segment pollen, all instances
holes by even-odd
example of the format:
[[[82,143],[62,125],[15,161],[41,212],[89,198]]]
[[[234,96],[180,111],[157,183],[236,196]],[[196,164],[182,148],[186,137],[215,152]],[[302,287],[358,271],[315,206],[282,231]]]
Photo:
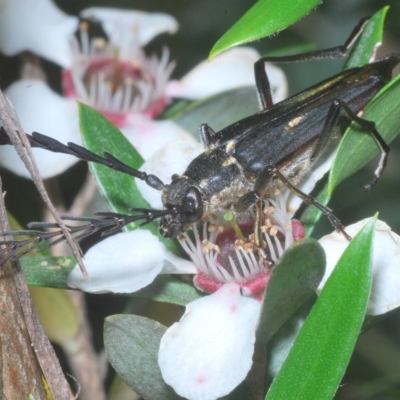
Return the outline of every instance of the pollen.
[[[285,192],[277,198],[268,200],[263,225],[262,250],[254,244],[254,214],[247,212],[238,216],[234,216],[234,220],[242,232],[241,238],[237,235],[237,231],[232,227],[231,221],[226,219],[223,213],[214,218],[214,216],[209,216],[213,223],[205,222],[201,225],[193,224],[194,241],[186,234],[182,235],[187,239],[180,242],[182,246],[192,259],[199,271],[194,280],[194,285],[199,289],[210,293],[214,292],[227,282],[236,282],[241,289],[243,295],[250,296],[258,299],[262,298],[264,289],[268,282],[272,268],[285,251],[294,242],[292,222],[286,210],[286,204],[289,192]]]
[[[209,224],[208,227],[208,232],[212,233],[217,231],[218,228],[217,225],[213,224]]]
[[[278,232],[278,230],[276,226],[272,226],[270,229],[269,235],[270,234],[272,236],[276,236]]]

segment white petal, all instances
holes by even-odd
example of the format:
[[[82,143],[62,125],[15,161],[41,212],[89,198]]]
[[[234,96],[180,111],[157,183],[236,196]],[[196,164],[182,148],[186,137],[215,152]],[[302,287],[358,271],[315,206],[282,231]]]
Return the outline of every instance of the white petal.
[[[37,80],[20,80],[13,83],[5,92],[13,105],[23,128],[29,134],[36,131],[54,138],[65,144],[70,141],[76,143],[80,141],[77,107],[75,101],[66,99],[52,91],[43,81]],[[40,149],[33,149],[42,177],[47,178],[54,176],[63,172],[78,161],[75,157],[67,155],[58,154]],[[0,163],[4,166],[20,176],[27,177],[31,177],[12,146],[0,146]]]
[[[255,332],[258,322],[261,304],[253,299],[241,296],[239,286],[233,282],[225,285],[212,295],[206,296],[187,305],[185,313],[180,322],[176,323],[169,328],[161,339],[158,361],[165,382],[174,388],[179,395],[192,400],[209,400],[218,398],[231,392],[238,384],[244,380],[252,364],[252,358],[254,350]]]
[[[52,1],[48,0],[3,0],[0,6],[0,50],[5,54],[11,56],[23,51],[28,50],[37,54],[66,68],[70,66],[72,61],[72,56],[69,44],[69,39],[74,33],[78,26],[78,18],[73,16],[68,16],[58,9]]]
[[[197,274],[198,270],[194,263],[191,261],[186,260],[175,255],[165,249],[164,256],[164,262],[163,267],[161,273],[164,274]]]
[[[203,146],[193,139],[193,141],[172,141],[154,153],[143,165],[140,170],[145,171],[146,173],[155,175],[161,179],[166,184],[170,183],[172,174],[177,174],[181,175],[186,169],[190,162],[201,153],[204,151]],[[160,192],[150,187],[143,181],[136,179],[136,183],[143,196],[152,208],[161,209],[163,208]]]
[[[255,86],[254,69],[254,64],[260,57],[257,51],[248,47],[237,47],[227,51],[210,61],[204,61],[197,66],[179,81],[170,81],[166,87],[165,94],[169,97],[178,97],[192,99],[204,98],[220,92],[244,86]],[[274,102],[278,102],[284,99],[287,95],[287,82],[284,74],[281,69],[269,63],[266,63],[266,71],[268,75],[273,92],[273,96]]]
[[[145,45],[159,34],[167,32],[171,34],[175,33],[178,28],[178,24],[174,17],[167,14],[159,13],[148,13],[140,11],[135,11],[111,8],[99,7],[92,7],[82,11],[80,15],[84,18],[100,21],[107,34],[111,37],[117,36],[120,40],[114,39],[119,41],[114,43],[119,45],[124,36],[134,35],[141,46]]]
[[[162,270],[164,266],[165,259],[175,260],[156,236],[145,230],[138,229],[130,232],[123,232],[107,238],[94,246],[86,254],[84,260],[90,279],[86,281],[77,265],[69,276],[67,283],[71,288],[77,288],[90,293],[102,293],[106,292],[123,293],[132,293],[150,284]],[[174,270],[170,260],[167,266],[169,273],[190,273],[196,271],[193,264],[184,260],[179,260],[178,269]]]
[[[171,141],[180,140],[195,143],[197,143],[193,136],[174,122],[169,120],[155,121],[148,118],[140,114],[136,113],[132,115],[129,115],[126,120],[126,125],[121,127],[121,130],[127,138],[143,157],[146,160],[154,154],[158,150]]]
[[[373,251],[373,272],[371,294],[366,314],[373,315],[383,314],[395,308],[400,306],[400,238],[396,233],[392,232],[389,226],[384,222],[377,220]],[[342,254],[349,243],[341,233],[335,232],[320,239],[319,242],[325,250],[327,258],[327,267],[325,275],[318,289],[320,292],[325,283]],[[353,237],[366,225],[369,219],[365,219],[355,224],[346,227],[346,232]]]

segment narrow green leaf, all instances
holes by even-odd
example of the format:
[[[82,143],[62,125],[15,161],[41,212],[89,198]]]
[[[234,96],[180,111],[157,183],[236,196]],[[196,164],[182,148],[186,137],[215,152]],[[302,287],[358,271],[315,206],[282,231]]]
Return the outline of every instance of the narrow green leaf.
[[[331,194],[334,190],[342,181],[356,172],[372,159],[378,155],[379,151],[377,145],[371,136],[360,128],[357,124],[352,124],[347,130],[339,146],[330,174],[328,192]],[[366,106],[363,118],[372,121],[376,122],[376,128],[384,140],[388,145],[400,132],[400,121],[398,117],[398,111],[400,108],[400,75],[382,89],[381,93]]]
[[[123,135],[114,125],[98,112],[85,104],[79,103],[79,110],[80,122],[84,146],[93,152],[101,156],[106,152],[111,154],[120,160],[133,168],[138,169],[143,163],[143,159],[140,155]],[[120,173],[100,164],[90,163],[91,169],[95,177],[100,190],[107,200],[112,211],[124,213],[128,213],[130,207],[148,207],[136,186],[134,178],[126,174]],[[132,231],[132,226],[127,229]]]
[[[94,153],[103,156],[103,152],[108,152],[119,160],[133,168],[138,169],[143,163],[143,159],[121,132],[109,121],[97,111],[86,105],[79,103],[79,109],[80,123],[84,146]],[[148,204],[143,198],[136,185],[135,180],[132,176],[115,171],[103,165],[94,163],[90,163],[91,170],[95,178],[100,191],[106,198],[112,211],[120,213],[129,214],[129,208],[149,208]],[[178,255],[182,253],[181,248],[175,240],[170,240],[160,237],[160,240],[166,245],[169,250]],[[144,226],[143,229],[149,229],[153,234],[158,235],[158,226],[157,222],[152,222]],[[137,228],[139,224],[129,224],[125,230],[131,230]]]
[[[355,345],[364,317],[370,292],[371,280],[372,246],[376,219],[372,219],[356,237],[351,242],[341,258],[302,328],[288,356],[267,395],[265,400],[307,400],[312,399],[325,400],[331,400],[339,385]]]
[[[364,28],[361,36],[360,36],[351,52],[349,57],[344,66],[344,70],[364,65],[369,63],[377,47],[383,42],[383,36],[384,24],[387,12],[389,9],[388,5],[374,14],[369,20]]]
[[[305,239],[291,246],[280,259],[274,268],[266,290],[260,321],[256,337],[256,346],[263,347],[286,320],[303,304],[306,299],[314,293],[323,277],[325,270],[325,255],[324,251],[317,241],[313,239]]]
[[[316,224],[319,220],[322,214],[322,213],[318,208],[313,205],[308,205],[305,209],[301,216],[300,220],[304,228],[306,238],[309,237],[312,233]],[[323,187],[314,198],[321,204],[326,205],[329,203],[330,197],[328,193],[328,182],[326,182]]]
[[[19,260],[25,279],[28,285],[48,287],[63,289],[69,289],[66,283],[68,276],[76,264],[76,259],[73,257],[21,257]]]
[[[111,364],[125,383],[144,398],[154,400],[170,400],[179,398],[172,389],[171,387],[164,383],[157,361],[159,345],[161,339],[167,328],[160,324],[147,318],[131,315],[115,315],[106,318],[104,329],[104,343],[107,356]]]
[[[235,46],[262,38],[284,29],[303,17],[320,3],[320,0],[259,0],[253,7],[246,12],[244,16],[231,27],[217,42],[213,47],[210,53],[210,59],[223,51]]]

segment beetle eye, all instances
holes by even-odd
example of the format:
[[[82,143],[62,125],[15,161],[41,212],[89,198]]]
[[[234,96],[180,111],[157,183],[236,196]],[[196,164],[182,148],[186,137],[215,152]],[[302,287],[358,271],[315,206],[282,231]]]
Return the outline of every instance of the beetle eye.
[[[182,205],[182,215],[186,223],[194,223],[200,220],[203,214],[203,205],[200,193],[198,189],[194,187],[190,187],[185,194]]]

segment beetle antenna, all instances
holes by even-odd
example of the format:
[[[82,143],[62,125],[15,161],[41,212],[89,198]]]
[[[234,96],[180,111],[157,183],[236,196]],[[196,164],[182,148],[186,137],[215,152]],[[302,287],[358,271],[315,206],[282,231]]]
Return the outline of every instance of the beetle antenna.
[[[16,259],[34,250],[42,251],[51,247],[65,240],[65,236],[57,223],[49,222],[32,222],[27,225],[32,229],[16,231],[0,232],[0,266],[10,259]],[[168,210],[158,210],[138,208],[134,208],[129,210],[138,214],[134,215],[128,215],[120,213],[106,212],[95,212],[100,218],[65,216],[60,217],[65,221],[81,222],[81,225],[70,225],[66,224],[66,227],[78,242],[85,238],[94,234],[100,231],[102,237],[116,233],[128,224],[140,220],[145,220],[138,226],[143,226],[161,217],[173,213]],[[50,232],[44,232],[39,229],[58,229]],[[15,239],[9,240],[2,240],[7,236],[11,236]]]
[[[33,132],[32,135],[26,134],[31,147],[40,148],[57,153],[68,154],[87,162],[93,162],[104,165],[117,171],[127,174],[144,181],[151,187],[157,190],[163,190],[165,186],[164,184],[157,176],[143,172],[133,168],[122,162],[108,152],[104,152],[104,158],[79,145],[70,142],[65,145],[55,139],[37,132]],[[0,145],[12,144],[5,129],[1,126],[0,131]]]

